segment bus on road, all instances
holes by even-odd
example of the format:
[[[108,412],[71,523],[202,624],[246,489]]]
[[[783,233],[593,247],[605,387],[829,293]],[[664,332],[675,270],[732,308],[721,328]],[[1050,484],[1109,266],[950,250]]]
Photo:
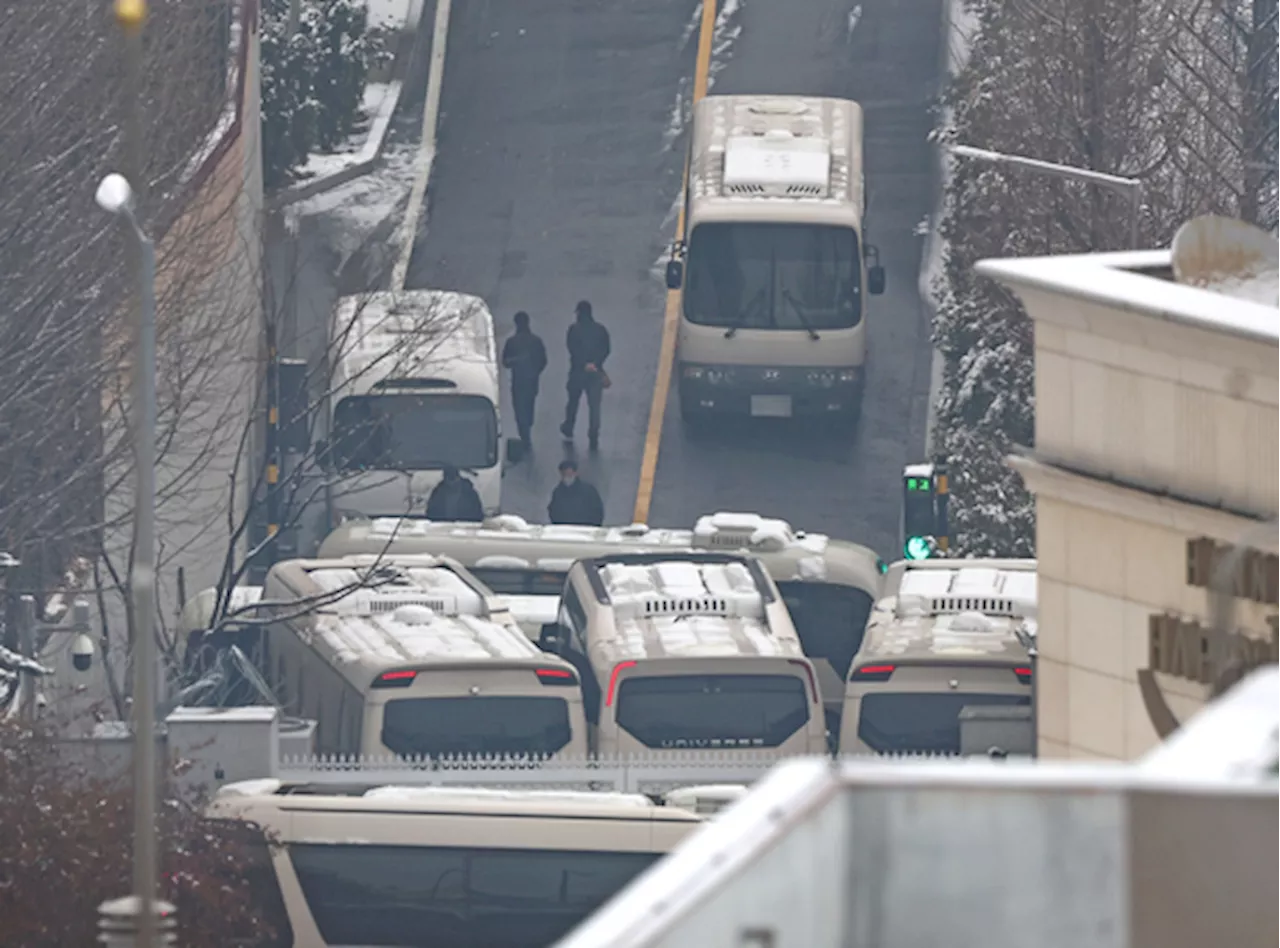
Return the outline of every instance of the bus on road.
[[[856,102],[831,98],[766,95],[708,95],[695,104],[685,199],[686,243],[677,245],[667,269],[668,287],[683,290],[676,350],[681,416],[692,423],[716,412],[779,417],[798,415],[851,416],[857,413],[865,377],[867,296],[882,293],[885,279],[876,248],[866,242],[862,144],[863,112]]]

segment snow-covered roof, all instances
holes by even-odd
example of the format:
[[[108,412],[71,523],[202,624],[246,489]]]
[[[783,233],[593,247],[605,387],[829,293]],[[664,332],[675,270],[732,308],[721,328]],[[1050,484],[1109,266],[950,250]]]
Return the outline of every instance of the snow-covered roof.
[[[598,575],[608,594],[616,638],[610,643],[619,655],[637,658],[683,657],[712,657],[738,655],[789,656],[800,654],[795,636],[779,636],[771,629],[766,615],[764,595],[744,563],[702,563],[674,560],[646,564],[606,563],[598,567]]]
[[[1170,250],[984,260],[975,265],[975,271],[1012,287],[1025,287],[1161,320],[1274,345],[1280,344],[1280,311],[1275,302],[1265,305],[1250,299],[1261,286],[1251,286],[1247,295],[1227,294],[1214,288],[1192,286],[1159,278],[1139,271],[1171,268],[1174,259]]]
[[[530,524],[518,516],[503,514],[477,524],[434,522],[420,518],[390,517],[350,521],[336,528],[321,544],[320,556],[335,557],[358,553],[442,553],[476,568],[522,569],[566,573],[575,560],[624,553],[686,550],[741,551],[757,555],[776,582],[803,581],[823,582],[855,589],[875,599],[881,595],[883,565],[873,550],[859,544],[793,528],[788,522],[751,513],[719,512],[699,517],[694,529],[651,528],[643,524],[597,527]]]
[[[361,663],[373,667],[414,662],[482,661],[490,659],[535,660],[543,654],[521,634],[507,611],[490,612],[490,602],[446,561],[430,556],[401,556],[379,560],[370,556],[353,556],[338,560],[304,561],[280,564],[267,579],[269,584],[279,581],[287,593],[302,598],[348,591],[332,601],[319,603],[313,613],[315,644],[340,664]]]
[[[386,292],[344,297],[336,305],[330,334],[340,352],[334,385],[344,394],[364,394],[375,384],[390,379],[413,378],[444,378],[456,383],[455,393],[490,395],[497,379],[496,346],[492,317],[484,301],[478,297],[450,291],[421,290],[396,293]]]
[[[1026,661],[1028,653],[1015,632],[1016,623],[1028,621],[986,615],[976,612],[962,612],[935,616],[919,614],[902,617],[887,617],[882,613],[874,613],[867,629],[864,641],[859,651],[860,660],[923,658],[933,661],[962,663],[967,660],[999,661],[1006,660],[1013,662]]]
[[[976,613],[992,616],[1031,618],[1036,617],[1037,577],[1032,561],[1027,568],[1013,569],[981,565],[958,566],[954,568],[916,568],[909,565],[903,574],[894,606],[898,615],[937,615],[947,613]]]

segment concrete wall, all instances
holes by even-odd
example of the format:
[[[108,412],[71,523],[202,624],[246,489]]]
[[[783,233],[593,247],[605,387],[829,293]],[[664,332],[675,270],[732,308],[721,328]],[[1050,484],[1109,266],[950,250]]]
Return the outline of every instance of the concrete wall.
[[[1186,325],[1156,307],[1144,308],[1140,284],[1133,299],[1102,299],[1107,293],[1092,293],[1079,258],[1067,258],[1060,287],[1053,287],[1055,260],[996,262],[1010,272],[1022,264],[1035,279],[1008,278],[1035,324],[1036,441],[1033,458],[1010,459],[1037,497],[1040,662],[1038,676],[1040,752],[1045,756],[1132,759],[1153,748],[1161,737],[1139,680],[1151,663],[1151,617],[1164,614],[1209,625],[1211,610],[1208,591],[1188,583],[1188,542],[1202,538],[1276,552],[1275,531],[1258,531],[1258,520],[1276,517],[1280,420],[1276,344],[1209,323]],[[1153,671],[1160,699],[1180,722],[1204,704],[1209,683]],[[1271,640],[1276,607],[1239,598],[1235,607],[1235,625],[1252,638]],[[1203,293],[1149,276],[1125,275],[1124,280],[1156,283],[1165,300],[1171,292]],[[1101,256],[1093,274],[1099,286],[1113,275]],[[1222,297],[1223,314],[1242,303]]]

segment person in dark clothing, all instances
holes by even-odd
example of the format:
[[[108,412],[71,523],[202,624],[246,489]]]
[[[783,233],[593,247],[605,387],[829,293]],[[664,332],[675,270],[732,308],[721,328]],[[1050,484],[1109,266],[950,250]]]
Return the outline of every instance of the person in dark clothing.
[[[462,477],[457,466],[446,465],[443,469],[443,479],[434,489],[429,497],[426,509],[426,516],[429,520],[443,521],[483,522],[484,518],[483,504],[475,488],[469,479]]]
[[[502,354],[502,365],[511,371],[511,387],[513,404],[519,440],[528,446],[534,417],[534,408],[539,386],[539,378],[547,364],[547,355],[542,340],[530,330],[530,321],[528,313],[520,310],[514,317],[516,333],[505,342]]]
[[[548,509],[551,523],[556,524],[599,526],[603,523],[603,505],[600,495],[594,486],[578,478],[578,469],[576,463],[565,459],[559,466],[561,481],[553,491]]]
[[[610,337],[606,328],[594,320],[590,303],[584,299],[576,304],[576,322],[569,327],[566,339],[570,362],[567,386],[568,396],[565,419],[560,431],[567,438],[572,440],[581,396],[585,393],[588,405],[588,432],[591,450],[598,449],[602,392],[608,383],[603,364],[610,353]]]

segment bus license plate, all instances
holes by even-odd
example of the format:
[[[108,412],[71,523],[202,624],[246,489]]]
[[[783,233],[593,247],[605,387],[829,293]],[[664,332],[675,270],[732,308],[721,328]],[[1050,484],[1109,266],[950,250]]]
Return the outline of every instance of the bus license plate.
[[[792,401],[790,395],[752,395],[751,400],[751,415],[758,417],[790,417],[792,413]]]

